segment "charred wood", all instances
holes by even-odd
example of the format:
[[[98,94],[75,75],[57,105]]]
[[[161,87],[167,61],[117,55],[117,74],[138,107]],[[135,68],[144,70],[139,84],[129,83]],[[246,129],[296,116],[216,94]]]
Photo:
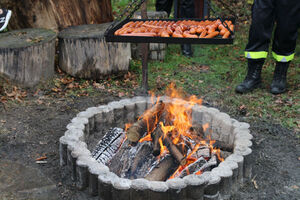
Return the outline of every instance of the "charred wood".
[[[105,164],[113,157],[120,147],[122,143],[122,142],[125,138],[125,133],[123,129],[118,128],[114,128],[109,130],[99,142],[96,146],[96,147],[92,153],[92,157],[94,157],[97,161],[102,163]]]
[[[198,160],[193,163],[189,165],[183,170],[181,172],[178,176],[181,178],[182,178],[187,175],[192,174],[193,174],[199,171],[203,165],[207,164],[208,162],[202,157],[201,156]],[[175,177],[177,177],[176,175]]]
[[[177,169],[178,165],[174,158],[172,156],[168,155],[163,158],[163,160],[144,178],[150,181],[164,181]]]
[[[161,115],[163,112],[165,105],[162,101],[160,101],[151,109],[147,111],[143,114],[142,118],[132,125],[127,131],[127,138],[128,140],[133,146],[137,144],[137,143],[140,139],[147,131],[148,130],[153,131],[153,130],[160,119]]]
[[[174,144],[168,135],[164,135],[163,130],[162,132],[161,128],[159,124],[156,129],[154,131],[152,135],[154,140],[153,140],[155,148],[155,149],[153,147],[153,155],[159,152],[158,156],[160,153],[160,149],[159,138],[162,138],[162,141],[165,146],[166,146],[170,153],[181,166],[185,165],[187,161],[186,162],[186,158],[176,145]],[[156,152],[154,152],[154,150],[158,151]]]

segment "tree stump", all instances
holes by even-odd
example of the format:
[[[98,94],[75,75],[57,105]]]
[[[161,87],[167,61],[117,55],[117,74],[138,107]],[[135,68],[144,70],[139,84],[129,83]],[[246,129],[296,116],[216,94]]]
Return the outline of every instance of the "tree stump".
[[[130,58],[131,58],[130,43],[115,43],[105,42],[104,33],[110,23],[106,23],[104,24],[96,24],[76,26],[70,27],[59,33],[59,65],[62,70],[75,77],[98,80],[103,78],[107,75],[114,73],[118,73],[128,71]]]
[[[35,86],[37,84],[41,81],[51,78],[54,74],[55,46],[56,33],[53,31],[45,29],[24,29],[20,30],[4,33],[0,33],[0,74],[9,79],[18,83],[22,86],[29,87]]]
[[[66,27],[70,26],[86,24],[96,24],[113,21],[112,9],[110,0],[0,0],[0,7],[12,10],[13,14],[9,24],[9,28],[15,29],[26,28],[46,28],[56,30],[60,30]]]

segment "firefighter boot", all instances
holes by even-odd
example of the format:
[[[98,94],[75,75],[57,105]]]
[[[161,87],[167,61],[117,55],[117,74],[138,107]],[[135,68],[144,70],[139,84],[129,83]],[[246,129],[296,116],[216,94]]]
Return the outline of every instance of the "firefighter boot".
[[[248,70],[247,75],[243,82],[236,87],[235,91],[238,93],[246,93],[251,91],[256,88],[260,86],[261,82],[261,73],[262,67],[264,63],[264,59],[248,59]]]
[[[273,94],[280,94],[285,92],[286,90],[286,79],[287,71],[289,66],[289,62],[277,62],[276,65],[274,73],[273,81],[272,82],[270,92]]]

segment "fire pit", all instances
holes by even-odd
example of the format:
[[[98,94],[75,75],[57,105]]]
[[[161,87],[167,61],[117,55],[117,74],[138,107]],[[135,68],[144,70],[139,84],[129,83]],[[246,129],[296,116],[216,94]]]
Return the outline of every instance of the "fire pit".
[[[145,97],[133,97],[135,98],[111,102],[107,105],[89,108],[76,116],[68,126],[64,136],[60,137],[60,164],[80,190],[86,190],[92,195],[98,195],[100,199],[122,199],[126,200],[147,199],[163,200],[170,199],[228,199],[243,184],[243,179],[251,176],[251,158],[252,136],[249,130],[249,124],[240,122],[214,108],[209,108],[199,104],[199,101],[188,101],[176,98],[166,97],[155,98]],[[186,127],[179,123],[173,117],[170,121],[161,107],[173,107],[174,105],[187,108],[182,117],[188,119],[190,124]],[[185,133],[190,132],[190,135],[182,135],[178,127],[182,127]]]

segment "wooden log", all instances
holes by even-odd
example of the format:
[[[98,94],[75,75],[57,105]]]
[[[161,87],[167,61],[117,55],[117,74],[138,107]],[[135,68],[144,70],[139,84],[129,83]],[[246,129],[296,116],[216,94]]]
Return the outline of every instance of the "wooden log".
[[[128,140],[124,141],[124,142],[119,150],[107,164],[111,172],[115,173],[116,175],[120,176],[124,169],[124,166],[129,166],[128,168],[130,167],[129,164],[132,161],[129,155],[130,155],[131,146],[129,146],[129,144]],[[127,169],[126,170],[127,172]]]
[[[152,153],[155,157],[156,156],[160,155],[161,151],[161,147],[159,141],[159,140],[162,136],[161,131],[154,131],[160,127],[160,122],[163,122],[164,126],[165,125],[170,121],[167,121],[167,114],[168,114],[165,109],[164,112],[163,112],[159,121],[157,124],[156,128],[152,133],[151,131],[151,136],[153,147],[153,151]],[[170,125],[169,123],[168,125]]]
[[[161,152],[161,147],[159,141],[159,139],[163,136],[160,133],[160,131],[153,131],[151,134],[152,141],[153,145],[153,150],[152,154],[155,156],[159,156]],[[158,129],[159,129],[159,127],[155,128]]]
[[[161,138],[164,145],[166,146],[170,153],[181,166],[183,166],[185,165],[187,161],[185,156],[183,154],[178,148],[172,141],[168,135],[166,135],[164,136],[163,130],[162,132],[160,125],[157,125],[157,127],[154,131],[152,135],[153,135],[156,151],[158,151],[158,147],[160,149],[160,146],[158,140],[159,142],[159,138]],[[159,149],[159,154],[158,155],[160,154],[160,151]],[[155,152],[156,155],[158,152]]]
[[[98,24],[113,21],[112,9],[110,0],[90,0],[86,1],[82,0],[25,0],[0,0],[0,4],[1,8],[6,8],[12,10],[13,14],[9,24],[9,28],[15,29],[26,28],[45,28],[57,30],[70,26],[88,24]]]
[[[133,146],[129,146],[129,143],[127,139],[123,144],[121,148],[115,155],[108,164],[110,170],[119,176],[126,178],[134,179],[137,178],[143,178],[148,172],[151,167],[156,160],[156,158],[155,157],[151,155],[152,150],[152,146],[150,142],[146,142],[140,143],[136,146],[132,147]]]
[[[117,128],[113,128],[108,131],[98,143],[94,149],[92,153],[92,157],[99,162],[105,164],[110,161],[112,157],[113,157],[120,147],[125,139],[125,133],[123,129]]]
[[[139,141],[142,136],[143,138],[144,133],[148,130],[153,131],[160,119],[160,118],[164,110],[165,104],[161,101],[160,101],[152,108],[147,111],[143,114],[142,118],[132,125],[127,131],[127,139],[134,145]]]
[[[129,43],[109,43],[105,42],[104,33],[110,24],[111,23],[97,24],[77,26],[70,27],[59,33],[59,65],[62,70],[75,77],[90,79],[101,79],[108,75],[115,73],[123,73],[128,71],[130,58],[131,58],[130,45]]]
[[[148,143],[143,144],[142,146],[136,154],[133,161],[131,165],[130,172],[130,179],[143,178],[145,173],[148,172],[149,166],[148,167],[149,163],[151,166],[152,162],[152,157],[149,157],[150,154],[151,156],[152,148],[149,144],[152,144],[148,142]],[[150,163],[148,162],[146,161],[150,161]],[[146,166],[146,167],[143,166],[147,165]],[[145,168],[147,169],[144,169]]]
[[[185,177],[186,175],[193,174],[200,170],[200,169],[203,165],[207,163],[207,161],[202,157],[201,157],[193,163],[189,165],[179,173],[176,175],[174,176],[177,177],[179,176],[181,178]]]
[[[156,167],[144,178],[150,181],[164,181],[172,174],[173,174],[176,169],[177,169],[178,165],[175,160],[172,156],[167,155]]]
[[[37,85],[40,81],[44,81],[54,76],[54,71],[55,49],[55,43],[56,33],[50,30],[42,29],[21,29],[23,30],[18,30],[0,34],[0,74],[9,79],[20,84],[21,86],[30,87]]]

